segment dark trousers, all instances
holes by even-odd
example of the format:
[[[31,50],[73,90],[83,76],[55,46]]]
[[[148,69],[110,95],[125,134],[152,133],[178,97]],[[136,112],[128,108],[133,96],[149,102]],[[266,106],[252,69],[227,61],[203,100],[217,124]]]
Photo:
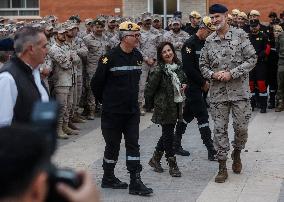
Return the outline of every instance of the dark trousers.
[[[173,145],[174,134],[175,124],[163,124],[162,127],[162,135],[159,140],[156,147],[156,151],[160,151],[164,152],[165,150],[165,154],[166,158],[174,156]]]
[[[119,153],[121,140],[122,138],[122,134],[124,135],[126,151],[126,164],[128,172],[139,172],[143,169],[140,163],[140,145],[138,144],[139,136],[139,128],[140,116],[138,113],[132,114],[117,114],[102,112],[102,133],[106,143],[105,150],[104,154],[103,167],[105,171],[113,170],[117,162]]]
[[[277,82],[277,78],[278,64],[279,57],[277,52],[271,50],[271,52],[268,59],[268,67],[267,80],[267,84],[269,87],[269,101],[271,102],[275,102],[275,97],[277,90],[278,86]]]
[[[204,144],[209,145],[211,141],[212,143],[211,136],[211,131],[209,127],[209,120],[208,122],[209,117],[206,104],[204,99],[203,96],[202,90],[197,86],[190,85],[187,94],[187,98],[185,102],[185,105],[183,109],[183,118],[185,122],[178,122],[176,127],[176,131],[175,144],[180,144],[181,138],[182,138],[182,134],[184,134],[188,123],[189,123],[195,118],[197,119],[198,123],[199,130]]]

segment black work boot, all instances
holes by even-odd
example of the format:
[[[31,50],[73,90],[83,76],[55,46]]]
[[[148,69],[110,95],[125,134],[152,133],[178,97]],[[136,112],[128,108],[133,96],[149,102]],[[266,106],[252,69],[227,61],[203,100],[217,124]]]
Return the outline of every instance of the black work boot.
[[[158,151],[154,151],[153,157],[150,160],[148,164],[152,167],[153,167],[155,172],[161,173],[165,170],[161,167],[161,162],[160,162],[164,152]]]
[[[217,160],[216,157],[217,152],[216,151],[214,148],[213,144],[213,140],[211,138],[211,131],[209,127],[210,126],[207,126],[199,128],[199,130],[201,134],[201,139],[203,140],[203,144],[206,146],[208,153],[208,160],[212,161],[216,161]]]
[[[177,124],[175,133],[174,138],[173,145],[173,149],[176,155],[187,156],[191,155],[190,154],[189,151],[184,150],[181,145],[181,142],[182,136],[185,132],[187,125],[186,123],[182,122],[178,122]]]
[[[130,175],[129,193],[130,194],[136,195],[140,195],[145,196],[153,193],[153,191],[152,189],[145,186],[141,180],[140,172],[131,172]]]
[[[269,105],[268,103],[268,109],[272,109],[275,108],[275,97],[276,93],[274,92],[270,92],[269,97],[269,102],[268,100]]]
[[[228,174],[226,164],[226,160],[218,160],[219,164],[219,171],[216,177],[215,178],[215,182],[218,183],[224,183],[227,178],[228,178]]]
[[[169,172],[172,177],[181,177],[181,173],[177,165],[176,158],[175,156],[171,157],[168,157],[167,159],[169,167]]]
[[[113,171],[105,171],[104,174],[102,181],[101,187],[104,188],[121,189],[125,189],[129,186],[128,185],[126,182],[122,182],[117,178],[116,178]]]
[[[250,99],[250,100],[252,111],[254,111],[256,107],[256,97],[254,96],[253,95]]]
[[[208,160],[211,161],[217,161],[217,160],[216,156],[217,152],[214,148],[212,144],[212,147],[207,147],[208,155]]]
[[[259,97],[260,107],[260,113],[266,113],[267,105],[267,96],[261,96]]]

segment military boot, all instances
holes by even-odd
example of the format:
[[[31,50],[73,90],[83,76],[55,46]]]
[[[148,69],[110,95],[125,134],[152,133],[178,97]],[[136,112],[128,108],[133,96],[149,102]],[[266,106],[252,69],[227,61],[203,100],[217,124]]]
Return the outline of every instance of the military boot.
[[[256,107],[256,97],[254,96],[253,95],[250,99],[250,100],[252,111],[254,111]]]
[[[78,127],[70,120],[68,124],[68,127],[72,129],[73,130],[80,130],[80,128]]]
[[[181,142],[182,136],[185,132],[187,125],[186,123],[182,122],[178,122],[177,124],[175,133],[174,138],[173,145],[173,149],[176,155],[187,156],[191,155],[190,154],[189,151],[184,150],[182,146],[181,147]]]
[[[114,171],[104,171],[104,174],[102,180],[101,187],[104,188],[121,189],[127,189],[128,185],[126,182],[123,182],[118,179],[114,174]]]
[[[60,139],[68,139],[69,138],[67,134],[63,132],[62,127],[61,123],[60,125],[59,123],[57,130],[57,137]]]
[[[68,124],[64,123],[62,128],[65,133],[69,135],[79,135],[79,131],[75,130],[72,129],[68,127]]]
[[[91,107],[86,117],[88,121],[89,120],[94,120],[95,118],[95,107]]]
[[[215,178],[215,182],[218,183],[224,183],[225,181],[228,177],[228,175],[226,165],[226,160],[218,160],[219,164],[219,171],[216,177]]]
[[[216,156],[217,152],[214,148],[213,145],[211,147],[207,147],[208,155],[208,160],[211,161],[216,161],[217,160]]]
[[[241,151],[239,150],[234,149],[231,155],[233,161],[232,168],[233,172],[237,174],[241,174],[240,173],[242,169],[242,165],[240,155]]]
[[[259,97],[260,107],[260,113],[266,113],[267,105],[267,96],[261,96]]]
[[[167,159],[169,167],[169,172],[172,177],[181,177],[181,173],[177,165],[176,158],[175,156],[171,157],[168,157]]]
[[[153,167],[155,172],[161,173],[165,170],[161,167],[161,159],[163,155],[164,152],[158,151],[154,151],[153,157],[150,160],[148,164],[152,167]]]
[[[268,105],[268,109],[272,109],[275,108],[275,92],[270,92]]]
[[[209,126],[203,126],[205,127],[200,127],[199,129],[203,143],[206,147],[208,152],[208,160],[213,161],[217,160],[216,157],[217,152],[216,151],[214,148],[213,144],[213,140],[211,138],[211,131],[209,127]],[[207,124],[209,125],[209,123]]]
[[[284,111],[284,102],[281,100],[279,100],[279,102],[276,108],[275,107],[275,112],[279,112]]]
[[[81,117],[79,113],[75,113],[73,117],[72,118],[72,122],[75,123],[84,123],[87,121],[82,117]]]
[[[129,190],[129,194],[137,195],[141,195],[144,196],[149,195],[153,193],[153,190],[150,188],[146,187],[142,181],[141,180],[140,172],[130,172],[130,179]]]

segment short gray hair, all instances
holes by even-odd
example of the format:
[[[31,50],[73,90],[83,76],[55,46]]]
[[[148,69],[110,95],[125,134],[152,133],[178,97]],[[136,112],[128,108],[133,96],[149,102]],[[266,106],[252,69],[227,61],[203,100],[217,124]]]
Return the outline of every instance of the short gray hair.
[[[21,53],[26,49],[26,45],[30,44],[28,43],[34,44],[38,43],[39,39],[39,34],[44,32],[43,31],[42,29],[30,26],[25,26],[16,31],[14,39],[14,47],[16,54],[20,54]]]

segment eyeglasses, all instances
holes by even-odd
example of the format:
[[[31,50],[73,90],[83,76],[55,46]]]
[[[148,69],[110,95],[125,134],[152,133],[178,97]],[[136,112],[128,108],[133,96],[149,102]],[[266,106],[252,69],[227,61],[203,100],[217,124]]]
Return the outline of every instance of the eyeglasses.
[[[129,36],[137,38],[140,38],[141,34],[134,34],[132,35],[127,35],[125,36]]]

